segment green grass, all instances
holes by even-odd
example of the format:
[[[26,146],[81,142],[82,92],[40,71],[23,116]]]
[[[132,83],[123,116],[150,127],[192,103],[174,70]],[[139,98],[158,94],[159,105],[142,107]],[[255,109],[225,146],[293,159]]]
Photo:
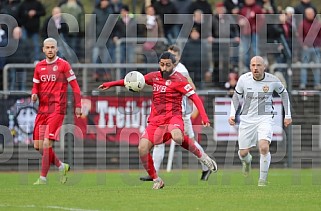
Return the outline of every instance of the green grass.
[[[267,187],[257,187],[258,170],[254,169],[252,175],[246,179],[241,175],[239,170],[222,170],[217,174],[211,176],[208,182],[199,181],[200,171],[175,171],[170,173],[162,172],[161,176],[165,182],[165,188],[161,190],[151,190],[152,182],[141,182],[137,179],[144,174],[143,170],[139,171],[105,172],[72,172],[66,185],[60,185],[57,172],[51,171],[48,175],[49,184],[45,186],[33,186],[32,183],[39,177],[37,172],[0,173],[0,210],[108,210],[191,210],[320,210],[321,204],[321,170],[289,170],[271,169],[269,175],[269,183]]]

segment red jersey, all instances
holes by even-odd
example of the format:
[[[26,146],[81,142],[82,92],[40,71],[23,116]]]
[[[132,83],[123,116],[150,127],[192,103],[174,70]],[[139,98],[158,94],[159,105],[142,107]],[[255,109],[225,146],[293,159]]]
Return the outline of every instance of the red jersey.
[[[195,92],[192,87],[187,80],[181,73],[175,72],[167,79],[163,79],[160,72],[156,71],[145,75],[145,83],[153,87],[153,96],[151,109],[151,113],[147,122],[159,125],[169,124],[170,119],[175,116],[182,117],[182,99],[183,95],[190,96],[196,93]]]
[[[33,83],[34,81],[34,87],[37,86],[37,88],[32,90],[32,94],[37,94],[39,99],[39,108],[38,113],[51,113],[55,112],[61,114],[65,114],[67,105],[67,92],[68,82],[76,79],[76,77],[68,62],[58,57],[52,62],[48,63],[46,59],[39,62],[36,66],[34,72]]]

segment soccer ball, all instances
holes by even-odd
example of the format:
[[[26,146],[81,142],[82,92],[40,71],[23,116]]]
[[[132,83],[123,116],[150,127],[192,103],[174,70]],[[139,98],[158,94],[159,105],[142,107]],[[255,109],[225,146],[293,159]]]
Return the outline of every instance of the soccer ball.
[[[124,84],[126,88],[130,91],[134,92],[138,92],[142,90],[145,84],[145,79],[143,75],[140,72],[136,71],[132,71],[127,74],[126,75],[124,79]]]

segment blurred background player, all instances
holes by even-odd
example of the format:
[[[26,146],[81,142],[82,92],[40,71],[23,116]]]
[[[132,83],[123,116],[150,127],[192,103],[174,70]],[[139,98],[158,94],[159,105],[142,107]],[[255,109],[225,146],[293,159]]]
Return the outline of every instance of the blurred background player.
[[[195,144],[198,149],[202,152],[204,152],[203,148],[199,145],[198,141],[195,141],[193,128],[191,120],[191,115],[193,111],[193,103],[185,96],[183,96],[182,107],[184,126],[184,131],[187,136],[194,141]],[[192,80],[189,75],[188,71],[185,66],[181,63],[180,62],[181,54],[181,50],[178,46],[174,45],[170,45],[168,49],[168,52],[172,53],[175,57],[176,61],[175,63],[174,72],[178,72],[182,74],[188,81],[195,91],[196,88]],[[158,144],[160,145],[155,145],[153,151],[153,159],[155,168],[157,172],[159,172],[161,164],[164,158],[165,150],[165,144]],[[201,163],[202,167],[202,171],[201,180],[206,181],[207,181],[211,173],[206,165],[205,165]],[[146,176],[140,177],[140,180],[145,181],[152,181],[152,178],[148,175]]]
[[[47,184],[47,180],[46,177],[50,167],[50,163],[56,165],[59,169],[61,176],[59,181],[64,184],[67,180],[66,174],[70,168],[69,164],[61,162],[52,148],[55,140],[58,140],[59,133],[59,129],[62,125],[66,111],[67,101],[67,92],[68,82],[71,86],[74,94],[75,115],[79,118],[81,114],[81,106],[80,89],[76,79],[76,77],[68,62],[62,59],[57,56],[58,49],[56,40],[52,38],[46,38],[43,43],[43,51],[46,57],[47,58],[37,63],[34,72],[32,94],[31,98],[34,103],[39,99],[39,104],[38,113],[36,117],[33,137],[34,139],[34,148],[42,154],[42,161],[40,178],[33,185],[38,185]]]
[[[239,79],[236,86],[231,105],[231,112],[228,121],[231,126],[235,125],[235,114],[239,104],[241,96],[243,96],[243,105],[240,117],[239,133],[238,138],[239,149],[238,154],[243,166],[242,171],[244,176],[248,176],[250,172],[252,157],[250,153],[250,149],[258,144],[260,155],[260,174],[258,184],[258,186],[266,186],[269,167],[271,160],[271,155],[269,151],[269,146],[272,140],[273,134],[273,127],[274,123],[273,116],[273,109],[272,100],[274,91],[280,95],[285,111],[284,125],[286,127],[290,125],[292,121],[288,93],[279,79],[273,75],[265,72],[266,66],[262,57],[258,56],[254,56],[250,62],[250,68],[251,72],[243,74]]]
[[[174,55],[169,52],[165,52],[160,56],[159,63],[159,71],[152,72],[144,76],[146,84],[153,86],[153,101],[151,107],[151,112],[148,121],[148,125],[146,129],[143,133],[140,139],[138,148],[141,161],[145,169],[154,182],[153,189],[160,189],[164,187],[164,182],[158,175],[155,169],[152,157],[150,152],[154,145],[161,144],[171,139],[192,153],[213,172],[217,171],[217,163],[209,157],[206,153],[203,153],[195,146],[194,141],[184,134],[182,114],[182,97],[185,95],[194,102],[199,111],[202,118],[202,122],[206,128],[211,125],[204,108],[202,102],[192,87],[184,76],[174,70],[176,60]],[[113,86],[124,86],[124,80],[120,80],[118,81],[108,82],[104,83],[97,88],[105,90]]]

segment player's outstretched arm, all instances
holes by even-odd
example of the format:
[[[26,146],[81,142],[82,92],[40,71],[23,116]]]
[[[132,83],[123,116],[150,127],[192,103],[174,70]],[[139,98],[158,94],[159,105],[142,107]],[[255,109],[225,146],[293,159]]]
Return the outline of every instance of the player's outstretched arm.
[[[110,88],[110,87],[117,86],[124,86],[124,79],[123,79],[116,81],[106,82],[102,84],[97,88],[101,90],[106,90]]]
[[[202,102],[198,95],[196,93],[189,96],[189,97],[193,102],[197,108],[200,113],[202,120],[202,122],[205,127],[209,127],[210,126],[210,122],[207,115]]]

